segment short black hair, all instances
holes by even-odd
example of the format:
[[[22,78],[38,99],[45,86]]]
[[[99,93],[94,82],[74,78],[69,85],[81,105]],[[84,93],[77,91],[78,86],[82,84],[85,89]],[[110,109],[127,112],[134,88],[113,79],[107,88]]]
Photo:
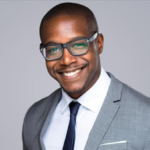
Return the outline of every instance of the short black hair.
[[[80,4],[67,2],[68,3],[61,3],[55,6],[46,13],[45,15],[42,19],[40,26],[40,36],[41,34],[42,26],[44,22],[48,20],[52,20],[55,17],[61,15],[79,15],[85,17],[86,20],[89,27],[92,31],[93,32],[98,32],[99,28],[98,30],[98,25],[94,14],[93,13],[89,8],[85,6]]]

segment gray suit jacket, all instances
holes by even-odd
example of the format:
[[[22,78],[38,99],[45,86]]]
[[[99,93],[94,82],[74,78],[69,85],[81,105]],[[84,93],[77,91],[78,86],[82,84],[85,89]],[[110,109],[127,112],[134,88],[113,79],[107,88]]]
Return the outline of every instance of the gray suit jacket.
[[[139,93],[131,88],[125,84],[116,79],[113,75],[109,73],[111,79],[111,83],[107,95],[97,118],[91,131],[87,142],[84,150],[150,150],[150,99]],[[49,96],[37,102],[29,108],[27,112],[24,121],[22,138],[23,136],[23,150],[45,150],[43,142],[42,137],[48,125],[51,120],[53,113],[58,103],[61,98],[61,90],[59,89],[53,93]]]

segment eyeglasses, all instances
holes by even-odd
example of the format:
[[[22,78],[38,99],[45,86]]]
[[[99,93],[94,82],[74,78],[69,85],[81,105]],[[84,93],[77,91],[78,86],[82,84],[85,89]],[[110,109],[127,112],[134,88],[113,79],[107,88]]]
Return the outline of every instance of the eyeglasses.
[[[57,60],[61,58],[63,56],[64,48],[68,48],[67,49],[70,53],[71,54],[74,56],[78,56],[86,54],[89,50],[89,46],[91,42],[95,40],[98,34],[97,31],[94,35],[89,38],[84,38],[68,42],[69,43],[63,44],[53,44],[49,43],[44,46],[40,45],[40,51],[46,60]]]

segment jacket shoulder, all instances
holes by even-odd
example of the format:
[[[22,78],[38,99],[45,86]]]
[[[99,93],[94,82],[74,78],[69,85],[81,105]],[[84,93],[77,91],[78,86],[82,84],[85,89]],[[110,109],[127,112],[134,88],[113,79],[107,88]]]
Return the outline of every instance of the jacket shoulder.
[[[34,145],[33,143],[38,140],[37,138],[40,133],[43,123],[49,111],[53,106],[53,105],[57,105],[57,102],[60,100],[61,96],[61,89],[59,88],[47,97],[44,98],[33,104],[28,110],[25,115],[23,124],[22,133],[23,145],[24,149],[32,149],[33,145]]]
[[[137,91],[129,86],[123,83],[123,87],[122,91],[121,102],[120,106],[123,108],[123,112],[127,115],[133,118],[134,118],[133,121],[137,120],[136,121],[137,123],[147,125],[145,126],[150,126],[150,98]]]
[[[47,97],[44,98],[33,104],[28,110],[25,115],[23,125],[22,132],[23,146],[26,147],[28,148],[26,149],[31,149],[31,148],[36,139],[37,141],[37,135],[39,135],[41,130],[41,128],[46,117],[49,111],[55,102],[55,106],[60,99],[61,95],[61,89],[59,88]]]
[[[44,98],[43,98],[40,100],[36,102],[32,105],[31,105],[27,111],[26,115],[36,113],[38,112],[36,111],[41,112],[45,111],[47,107],[51,104],[53,100],[56,95],[60,95],[61,93],[61,89],[60,88],[58,89],[52,93],[48,96]]]
[[[123,84],[122,97],[124,98],[128,98],[126,99],[133,101],[131,102],[135,102],[141,104],[142,104],[142,103],[150,106],[150,98],[146,96],[140,92],[136,90],[124,83],[121,84]]]

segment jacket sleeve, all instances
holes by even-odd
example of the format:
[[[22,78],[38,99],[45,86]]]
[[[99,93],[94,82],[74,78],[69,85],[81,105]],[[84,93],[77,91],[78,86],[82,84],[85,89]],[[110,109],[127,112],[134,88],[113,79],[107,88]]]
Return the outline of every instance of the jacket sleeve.
[[[23,150],[28,150],[25,143],[25,133],[24,129],[26,117],[27,113],[26,114],[24,118],[22,130],[22,138]]]
[[[149,132],[147,134],[147,138],[145,143],[144,150],[150,150],[150,129],[149,127]]]

